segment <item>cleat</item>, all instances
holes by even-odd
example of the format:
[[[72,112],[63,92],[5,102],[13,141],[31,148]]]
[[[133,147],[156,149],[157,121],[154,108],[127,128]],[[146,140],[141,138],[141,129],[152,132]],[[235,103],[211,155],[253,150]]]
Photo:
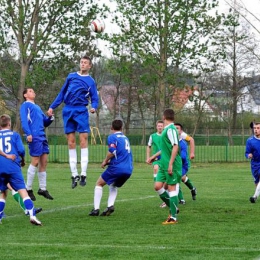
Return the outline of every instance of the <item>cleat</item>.
[[[193,188],[191,191],[192,199],[195,200],[196,200],[197,191],[196,188]]]
[[[77,184],[80,179],[80,177],[78,176],[72,177],[74,176],[71,177],[72,181],[72,189],[74,189],[77,185]]]
[[[37,214],[41,212],[42,210],[42,208],[35,208],[35,214]]]
[[[179,204],[183,204],[182,205],[186,204],[185,200],[181,200],[180,199]]]
[[[114,209],[115,211],[114,206],[109,206],[111,207],[108,207],[102,212],[100,216],[107,216],[111,215],[114,211]]]
[[[33,190],[27,190],[27,192],[29,196],[32,201],[36,201],[36,198],[33,192]]]
[[[89,214],[89,216],[99,216],[99,209],[92,209],[92,210]]]
[[[53,197],[49,194],[50,193],[46,190],[39,189],[38,191],[38,195],[40,195],[46,198],[46,199],[53,200]]]
[[[178,223],[178,221],[172,217],[168,217],[166,221],[162,222],[163,225],[176,224]]]
[[[256,203],[257,198],[253,196],[249,198],[250,202],[252,203]]]
[[[160,206],[160,208],[164,208],[167,207],[166,203],[164,201]]]
[[[42,223],[35,217],[37,216],[31,216],[30,219],[30,223],[34,225],[37,225],[42,226]]]
[[[80,184],[81,186],[85,186],[86,184],[86,176],[82,175],[80,177]]]
[[[37,214],[41,212],[42,210],[42,208],[34,208],[35,214]],[[29,216],[29,212],[28,211],[24,213],[26,214],[24,215]]]

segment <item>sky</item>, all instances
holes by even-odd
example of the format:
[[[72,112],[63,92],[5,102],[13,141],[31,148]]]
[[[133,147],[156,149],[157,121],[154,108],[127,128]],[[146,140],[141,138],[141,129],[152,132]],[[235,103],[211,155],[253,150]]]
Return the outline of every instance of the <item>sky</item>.
[[[232,3],[236,2],[238,6],[242,6],[243,14],[245,14],[246,19],[250,21],[255,28],[257,28],[258,32],[252,28],[252,30],[256,32],[260,35],[260,0],[219,0],[220,6],[220,10],[224,12],[229,10],[230,6],[228,3]],[[246,12],[247,9],[250,12]],[[252,14],[249,13],[251,12]]]
[[[252,25],[253,25],[252,30],[254,33],[260,37],[260,0],[219,0],[219,8],[220,12],[227,12],[230,8],[230,4],[228,3],[232,3],[236,2],[237,4],[242,6],[243,14],[246,18],[245,19],[249,20]],[[105,27],[106,32],[110,33],[114,31],[118,31],[118,29],[116,25],[110,23],[108,19],[105,21],[106,29]],[[106,49],[106,52],[109,52],[109,49],[107,49],[102,41],[98,41],[98,46],[103,49]],[[112,0],[110,3],[112,9],[115,10],[115,6]],[[258,18],[257,19],[252,16],[256,16]],[[106,4],[107,3],[109,1],[105,0]],[[257,30],[256,31],[253,27],[257,28]],[[253,15],[249,13],[250,11]],[[249,12],[246,12],[247,9]],[[103,0],[100,2],[105,1]]]

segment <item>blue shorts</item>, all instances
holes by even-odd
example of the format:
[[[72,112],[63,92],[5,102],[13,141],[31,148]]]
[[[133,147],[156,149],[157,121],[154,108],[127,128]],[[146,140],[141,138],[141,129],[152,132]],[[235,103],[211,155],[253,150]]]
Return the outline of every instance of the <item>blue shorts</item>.
[[[28,142],[29,152],[30,156],[34,157],[38,157],[44,154],[49,154],[49,149],[48,142],[45,136],[41,137],[36,137],[38,136],[34,137],[33,138],[32,142]]]
[[[253,179],[255,184],[258,184],[260,179],[260,169],[252,171],[252,173]]]
[[[26,189],[25,181],[24,180],[21,169],[17,169],[17,172],[8,174],[6,173],[0,173],[0,191],[4,191],[8,189],[7,185],[9,182],[13,189],[17,191],[21,189]]]
[[[89,121],[89,115],[87,107],[81,107],[65,106],[63,109],[62,116],[63,114],[64,130],[65,134],[73,133],[75,132],[84,133],[88,133],[90,132]]]
[[[131,174],[127,173],[114,173],[109,170],[109,166],[102,174],[101,176],[105,182],[109,185],[113,184],[113,186],[119,187],[123,186],[124,183],[130,178]]]

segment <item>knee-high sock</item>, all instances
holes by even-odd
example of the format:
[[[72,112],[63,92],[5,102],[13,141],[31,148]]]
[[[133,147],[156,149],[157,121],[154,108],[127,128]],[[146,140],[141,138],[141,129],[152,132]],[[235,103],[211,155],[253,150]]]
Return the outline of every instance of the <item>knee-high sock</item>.
[[[256,187],[254,195],[254,197],[258,198],[260,194],[260,181]]]
[[[86,176],[87,174],[88,160],[89,162],[88,155],[88,148],[82,148],[81,151],[81,175],[82,175]]]
[[[40,189],[45,190],[46,190],[46,185],[47,187],[46,183],[47,175],[46,171],[42,172],[38,172],[38,176],[39,184]]]
[[[77,153],[76,149],[69,149],[69,163],[71,171],[72,176],[74,177],[78,175],[77,166]]]
[[[117,187],[110,185],[109,188],[108,204],[108,207],[113,206],[115,202],[117,195],[118,190]]]
[[[94,193],[94,209],[100,209],[100,204],[103,192],[103,187],[99,186],[95,186]]]
[[[182,190],[180,185],[179,187],[178,200],[181,201],[179,200],[184,200],[184,199],[183,195]]]
[[[35,216],[34,204],[33,203],[31,199],[29,198],[31,197],[25,197],[23,200],[26,210],[28,211],[30,216]]]
[[[170,201],[170,206],[171,216],[176,219],[177,219],[177,215],[178,203],[179,185],[180,184],[176,184],[176,189],[174,191],[170,191],[169,193]]]
[[[161,200],[165,202],[168,207],[170,207],[169,195],[167,191],[163,188],[161,188],[161,189],[157,191],[158,195],[160,196]]]
[[[187,186],[191,191],[194,187],[191,181],[187,176],[186,179],[183,181],[186,186]]]
[[[16,201],[17,201],[21,208],[25,211],[26,211],[25,204],[24,206],[23,200],[19,193],[17,191],[13,190],[12,191],[12,195],[15,200]]]
[[[27,182],[26,187],[27,185],[27,190],[32,190],[33,181],[34,179],[37,168],[38,167],[36,167],[31,164],[30,164],[27,171]]]

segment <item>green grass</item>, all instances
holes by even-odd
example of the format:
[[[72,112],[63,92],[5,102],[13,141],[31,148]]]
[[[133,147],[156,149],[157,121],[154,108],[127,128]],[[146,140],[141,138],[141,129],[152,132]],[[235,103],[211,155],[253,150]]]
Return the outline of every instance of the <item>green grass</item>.
[[[119,190],[114,213],[108,217],[91,217],[87,215],[92,208],[95,182],[102,169],[96,164],[89,164],[88,184],[84,188],[80,186],[73,190],[71,188],[69,168],[67,164],[48,164],[48,189],[55,199],[51,202],[37,195],[36,207],[43,207],[43,211],[38,216],[43,223],[42,227],[32,226],[15,201],[9,195],[5,211],[7,216],[0,227],[1,238],[0,249],[1,259],[146,259],[239,259],[255,259],[260,257],[258,224],[260,212],[260,203],[251,204],[248,199],[255,192],[248,163],[220,164],[203,164],[193,163],[189,176],[198,191],[197,201],[192,201],[189,190],[182,184],[186,205],[180,205],[179,223],[175,225],[164,226],[160,223],[168,217],[168,210],[159,207],[161,202],[153,189],[152,168],[144,164],[135,164],[135,169],[133,175],[125,185]],[[108,190],[105,186],[101,207],[102,211],[106,206]],[[37,191],[37,178],[33,189]]]

